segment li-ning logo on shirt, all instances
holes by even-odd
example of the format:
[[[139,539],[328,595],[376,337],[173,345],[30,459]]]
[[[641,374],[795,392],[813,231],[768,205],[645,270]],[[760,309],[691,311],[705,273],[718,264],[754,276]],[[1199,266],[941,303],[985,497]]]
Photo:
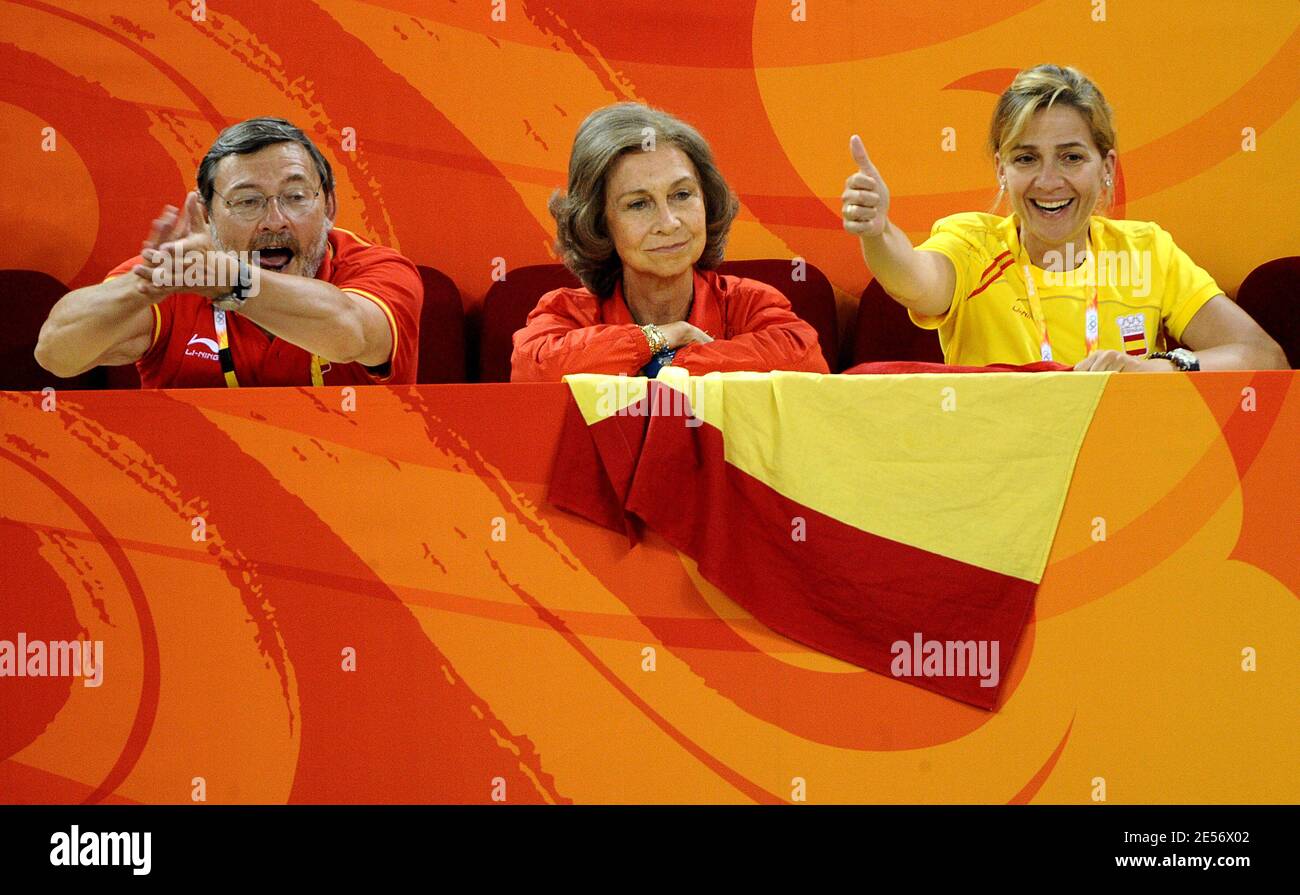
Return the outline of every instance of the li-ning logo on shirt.
[[[215,361],[219,360],[218,353],[219,347],[215,340],[201,337],[196,334],[188,341],[186,349],[184,353],[188,356],[193,356]],[[195,350],[188,347],[196,344],[209,349],[209,351]]]

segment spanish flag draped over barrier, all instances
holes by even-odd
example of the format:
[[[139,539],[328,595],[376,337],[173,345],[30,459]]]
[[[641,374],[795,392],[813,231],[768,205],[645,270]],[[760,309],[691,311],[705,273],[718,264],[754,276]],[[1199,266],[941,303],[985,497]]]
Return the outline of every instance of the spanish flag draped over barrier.
[[[556,505],[635,538],[642,523],[699,563],[700,573],[761,622],[781,634],[843,660],[991,710],[1033,605],[1081,445],[1109,375],[1064,373],[928,374],[837,376],[797,373],[687,375],[670,367],[656,380],[583,374],[567,377],[573,400],[555,463],[548,497]]]

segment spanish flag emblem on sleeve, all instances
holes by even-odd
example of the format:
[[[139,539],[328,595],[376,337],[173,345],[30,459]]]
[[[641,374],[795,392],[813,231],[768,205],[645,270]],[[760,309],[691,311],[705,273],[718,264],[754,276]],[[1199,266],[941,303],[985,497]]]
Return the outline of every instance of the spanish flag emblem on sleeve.
[[[1067,373],[933,374],[830,376],[803,373],[725,374],[691,377],[670,367],[656,380],[587,375],[567,377],[573,400],[548,494],[552,503],[633,536],[643,523],[697,562],[701,574],[765,625],[785,636],[853,664],[991,710],[1030,613],[1082,442],[1108,377]]]

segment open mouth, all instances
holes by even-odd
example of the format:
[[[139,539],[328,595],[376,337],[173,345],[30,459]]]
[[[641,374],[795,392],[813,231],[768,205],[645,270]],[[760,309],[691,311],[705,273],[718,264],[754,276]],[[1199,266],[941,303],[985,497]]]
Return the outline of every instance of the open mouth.
[[[1032,199],[1029,200],[1030,204],[1040,213],[1048,217],[1053,217],[1062,216],[1072,205],[1075,200],[1074,198],[1047,201]]]
[[[287,247],[272,247],[259,249],[259,267],[265,270],[280,272],[286,269],[292,262],[295,256],[294,251]]]

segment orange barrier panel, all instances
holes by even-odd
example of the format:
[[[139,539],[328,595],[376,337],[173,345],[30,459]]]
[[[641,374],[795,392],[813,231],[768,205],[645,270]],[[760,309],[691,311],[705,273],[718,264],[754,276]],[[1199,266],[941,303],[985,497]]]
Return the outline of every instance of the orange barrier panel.
[[[1300,798],[1296,741],[1300,502],[1294,447],[1300,432],[1300,373],[1111,376],[1077,464],[1045,578],[997,713],[989,713],[820,655],[758,625],[653,533],[640,545],[548,506],[544,497],[569,392],[564,384],[0,394],[0,640],[102,642],[98,687],[89,677],[0,677],[0,802],[254,802],[788,802],[1052,802],[1173,803],[1292,802]]]

